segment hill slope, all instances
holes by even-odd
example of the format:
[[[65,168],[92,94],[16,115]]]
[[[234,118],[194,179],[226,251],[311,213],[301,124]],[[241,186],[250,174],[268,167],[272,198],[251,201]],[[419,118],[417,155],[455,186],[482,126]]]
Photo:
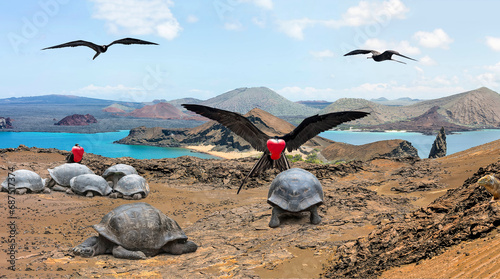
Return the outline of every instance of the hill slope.
[[[141,108],[135,110],[129,113],[124,116],[141,117],[148,118],[171,119],[197,119],[199,120],[203,118],[199,116],[198,117],[194,116],[194,117],[180,111],[179,109],[168,103],[161,102],[154,105],[148,105]]]
[[[402,106],[398,107],[381,105],[373,102],[362,99],[344,98],[337,101],[320,111],[320,113],[326,113],[345,110],[358,110],[370,112],[371,115],[362,119],[352,122],[355,124],[369,126],[406,120],[420,116],[427,112],[434,107],[438,107],[437,113],[444,117],[443,121],[472,128],[496,128],[500,127],[500,94],[482,86],[481,88],[474,90],[441,98],[419,102],[409,106]]]
[[[200,104],[226,110],[233,111],[243,114],[255,108],[258,108],[277,116],[307,116],[317,114],[319,110],[317,109],[293,102],[288,100],[282,96],[266,87],[255,87],[251,88],[238,88],[202,102]]]

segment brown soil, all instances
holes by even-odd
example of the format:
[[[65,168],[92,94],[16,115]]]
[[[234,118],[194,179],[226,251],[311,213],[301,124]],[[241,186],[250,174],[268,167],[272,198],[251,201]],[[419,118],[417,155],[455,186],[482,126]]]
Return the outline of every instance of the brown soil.
[[[86,258],[72,256],[71,249],[96,232],[88,226],[98,223],[103,216],[116,206],[134,201],[101,197],[88,198],[61,193],[16,195],[17,252],[16,271],[7,270],[8,230],[7,192],[0,193],[1,206],[0,219],[3,228],[0,232],[0,278],[111,277],[140,278],[222,278],[227,277],[246,278],[250,277],[263,278],[317,278],[323,271],[323,266],[335,253],[338,247],[347,241],[366,236],[378,226],[392,222],[444,195],[448,189],[457,188],[478,169],[500,160],[500,140],[435,160],[395,159],[381,158],[362,163],[356,162],[339,167],[308,164],[301,162],[293,165],[313,172],[321,181],[325,194],[325,203],[319,212],[323,219],[319,225],[309,225],[307,213],[303,217],[284,216],[280,228],[272,229],[267,226],[271,215],[271,208],[266,202],[268,185],[275,175],[273,171],[249,182],[251,187],[236,195],[237,182],[248,172],[254,163],[255,159],[221,160],[203,160],[195,158],[186,158],[154,160],[112,159],[86,153],[84,163],[100,175],[108,165],[125,162],[135,166],[150,184],[151,194],[142,201],[150,203],[178,222],[190,239],[199,245],[199,250],[194,253],[177,256],[162,254],[143,260],[136,261],[117,259],[109,255]],[[498,277],[498,250],[499,238],[494,230],[488,236],[451,246],[443,253],[417,263],[394,268],[383,273],[383,278],[461,277]],[[47,169],[63,163],[65,152],[52,149],[19,149],[0,150],[0,178],[6,178],[9,167],[34,170],[44,178],[48,177]]]

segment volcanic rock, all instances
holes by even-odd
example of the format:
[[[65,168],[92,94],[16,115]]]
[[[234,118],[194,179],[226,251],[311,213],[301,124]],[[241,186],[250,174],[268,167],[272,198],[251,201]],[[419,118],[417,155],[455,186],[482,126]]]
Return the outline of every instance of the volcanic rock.
[[[9,117],[5,118],[4,117],[0,117],[0,129],[12,129],[13,127],[11,121],[11,119]]]
[[[419,158],[417,149],[412,146],[409,141],[396,139],[394,140],[388,140],[375,142],[358,146],[340,142],[336,142],[323,149],[321,153],[328,161],[344,161],[357,160],[366,161],[378,157],[401,158],[410,157]]]
[[[438,158],[446,156],[447,147],[446,142],[446,135],[444,129],[444,127],[442,127],[435,140],[431,148],[428,159],[429,158]]]
[[[490,202],[492,195],[476,183],[482,176],[500,172],[500,161],[478,170],[473,176],[466,180],[461,187],[451,190],[427,206],[406,215],[403,219],[379,226],[366,237],[351,241],[339,247],[329,266],[325,268],[324,277],[328,278],[349,277],[373,278],[380,275],[383,271],[396,266],[417,262],[422,259],[431,258],[443,252],[446,248],[468,240],[474,239],[485,235],[500,225],[500,204],[496,202]]]
[[[216,121],[210,121],[191,129],[166,129],[157,127],[153,128],[140,127],[132,129],[127,137],[117,141],[116,143],[175,147],[191,145],[215,145],[214,151],[245,151],[253,149],[249,143],[244,140]],[[248,118],[254,125],[265,133],[271,136],[281,136],[291,131],[296,127],[291,124],[260,109],[256,108],[243,115]],[[332,141],[317,136],[305,143],[306,146],[315,147],[325,147],[332,143]]]
[[[67,116],[58,122],[53,125],[73,126],[85,126],[90,124],[91,123],[97,123],[97,121],[94,116],[93,116],[89,114],[84,115],[78,114],[72,114],[74,115]]]

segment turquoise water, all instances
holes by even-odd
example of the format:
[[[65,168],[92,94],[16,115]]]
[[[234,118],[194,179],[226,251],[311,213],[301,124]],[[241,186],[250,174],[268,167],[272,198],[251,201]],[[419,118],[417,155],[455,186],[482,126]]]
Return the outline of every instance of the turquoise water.
[[[356,145],[360,145],[383,140],[400,139],[409,141],[418,151],[420,158],[427,158],[433,143],[437,135],[428,136],[420,133],[406,132],[364,132],[342,131],[328,131],[320,134],[323,137],[334,141],[347,143]],[[446,136],[447,146],[447,155],[462,151],[470,148],[476,146],[496,140],[500,139],[500,129],[495,129],[493,130],[482,130],[478,131],[462,132]]]
[[[121,157],[125,156],[140,159],[174,158],[186,155],[194,156],[202,158],[217,158],[207,154],[193,152],[187,149],[179,148],[168,148],[147,146],[131,145],[113,144],[113,141],[126,137],[130,131],[126,130],[117,132],[100,133],[90,134],[67,133],[25,132],[0,132],[0,148],[14,148],[22,144],[29,147],[52,148],[63,150],[70,150],[73,145],[77,143],[84,147],[86,152],[113,158]],[[328,131],[320,134],[320,136],[339,142],[343,142],[358,145],[384,140],[397,139],[401,139],[409,141],[418,151],[420,158],[427,158],[436,136],[429,136],[418,133],[394,132],[363,132],[341,131]],[[499,139],[500,139],[500,130],[485,130],[459,133],[450,135],[447,135],[447,143],[448,155],[479,145]]]
[[[130,157],[138,159],[147,159],[174,158],[186,155],[202,158],[218,158],[207,154],[195,152],[182,148],[174,148],[134,145],[113,144],[113,141],[126,137],[129,133],[128,129],[123,131],[115,132],[89,134],[71,133],[57,133],[35,132],[0,132],[0,148],[15,148],[22,144],[29,147],[52,148],[69,151],[76,142],[83,146],[86,152],[113,158],[124,157]]]

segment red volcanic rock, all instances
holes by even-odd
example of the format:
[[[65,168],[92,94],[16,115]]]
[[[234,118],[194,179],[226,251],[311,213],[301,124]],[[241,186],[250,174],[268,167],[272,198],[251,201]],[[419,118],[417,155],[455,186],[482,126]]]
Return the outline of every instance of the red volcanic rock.
[[[174,106],[168,103],[163,102],[153,105],[148,105],[141,108],[135,110],[129,113],[124,116],[141,117],[148,118],[171,119],[185,119],[202,120],[206,120],[206,119],[198,116],[194,116],[184,113],[180,110]]]
[[[0,117],[0,129],[12,129],[13,127],[11,121],[11,119],[7,117],[8,118]]]
[[[72,114],[74,115],[67,116],[58,122],[53,125],[73,126],[85,126],[90,124],[91,123],[97,123],[97,121],[94,116],[93,116],[89,114],[84,115],[78,114]]]

